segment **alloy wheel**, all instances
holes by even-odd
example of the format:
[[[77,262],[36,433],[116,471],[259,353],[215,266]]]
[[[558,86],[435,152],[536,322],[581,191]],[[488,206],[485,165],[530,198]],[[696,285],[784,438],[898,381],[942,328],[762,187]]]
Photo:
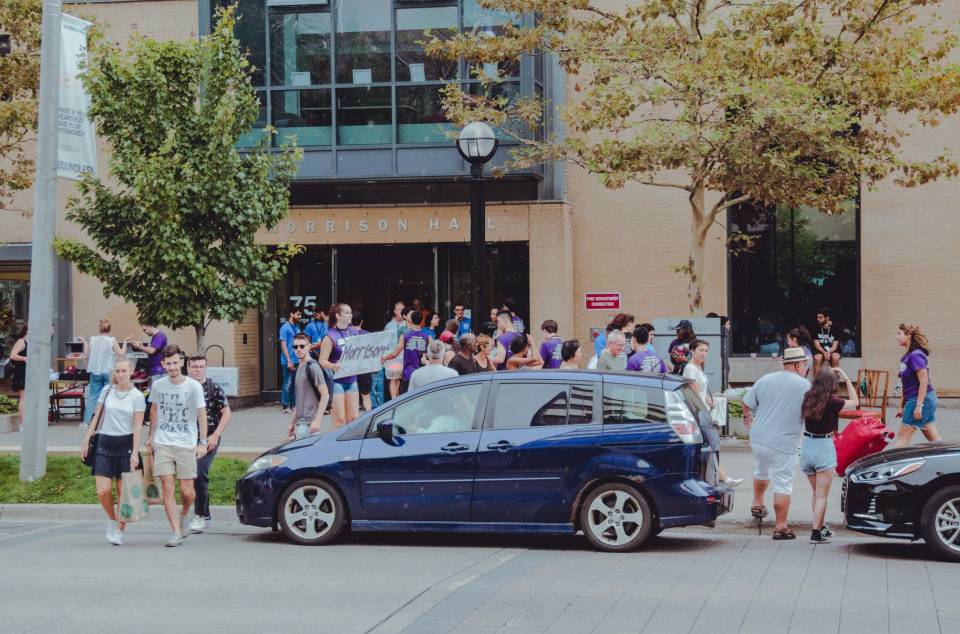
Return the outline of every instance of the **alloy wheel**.
[[[935,519],[935,531],[938,538],[944,546],[960,553],[960,498],[947,499],[938,509]]]
[[[645,518],[642,508],[635,494],[624,489],[614,489],[596,497],[591,503],[588,510],[588,524],[587,528],[598,541],[610,546],[623,546],[633,541],[644,526]]]
[[[323,538],[335,524],[337,509],[331,496],[321,487],[307,484],[300,486],[291,493],[287,499],[283,509],[285,523],[294,535],[305,541],[313,541]]]

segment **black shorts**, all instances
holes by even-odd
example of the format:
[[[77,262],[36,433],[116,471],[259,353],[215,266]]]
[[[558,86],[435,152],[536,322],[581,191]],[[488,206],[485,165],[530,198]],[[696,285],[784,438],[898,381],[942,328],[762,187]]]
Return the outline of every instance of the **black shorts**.
[[[399,395],[402,395],[408,392],[409,386],[409,379],[401,379],[400,386]]]
[[[372,374],[363,374],[357,375],[358,392],[362,395],[366,395],[370,394],[372,387]]]

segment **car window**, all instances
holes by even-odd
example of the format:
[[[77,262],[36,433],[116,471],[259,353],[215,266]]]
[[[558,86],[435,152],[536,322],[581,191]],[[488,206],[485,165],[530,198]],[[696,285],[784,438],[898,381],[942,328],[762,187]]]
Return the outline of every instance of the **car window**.
[[[605,424],[638,423],[644,422],[653,423],[661,423],[666,422],[665,404],[663,393],[660,389],[642,386],[611,383],[605,382],[603,388],[603,415]]]
[[[478,383],[434,390],[406,401],[376,417],[373,428],[382,421],[392,420],[394,424],[394,434],[402,435],[459,432],[472,430],[483,385]]]
[[[525,383],[503,383],[498,386],[494,416],[494,429],[510,429],[532,427],[590,423],[592,419],[593,397],[593,388],[588,385],[571,385],[561,382]]]

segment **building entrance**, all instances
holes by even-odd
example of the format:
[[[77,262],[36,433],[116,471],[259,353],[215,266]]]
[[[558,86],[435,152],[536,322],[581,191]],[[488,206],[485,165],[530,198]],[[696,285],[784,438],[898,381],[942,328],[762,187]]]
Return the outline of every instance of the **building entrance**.
[[[301,307],[304,327],[311,317],[313,307],[327,307],[336,302],[344,302],[363,315],[365,330],[380,331],[390,318],[394,302],[401,300],[408,304],[418,298],[424,307],[439,312],[442,322],[452,316],[454,305],[462,301],[468,309],[471,296],[470,248],[464,243],[442,244],[423,244],[312,246],[289,262],[287,275],[276,286],[267,308],[262,314],[261,345],[261,392],[266,400],[276,400],[280,374],[278,332],[291,307]],[[523,319],[529,320],[529,247],[525,243],[496,243],[488,245],[486,268],[487,287],[480,315],[481,322],[487,322],[491,308],[510,298]]]

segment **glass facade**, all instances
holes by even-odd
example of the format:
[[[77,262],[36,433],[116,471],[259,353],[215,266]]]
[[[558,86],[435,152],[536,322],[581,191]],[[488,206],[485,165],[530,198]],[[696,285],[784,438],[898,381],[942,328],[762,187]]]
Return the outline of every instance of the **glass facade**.
[[[781,354],[789,329],[802,325],[815,334],[816,314],[820,308],[830,308],[835,331],[840,337],[845,356],[860,356],[859,333],[859,204],[857,200],[842,214],[830,216],[808,207],[785,207],[767,208],[749,204],[737,206],[729,212],[729,231],[747,234],[754,244],[745,252],[731,254],[729,261],[730,298],[733,354]]]
[[[526,18],[483,9],[476,0],[305,0],[239,0],[238,39],[256,68],[253,77],[262,106],[258,129],[269,123],[280,131],[274,140],[276,146],[293,137],[302,148],[315,148],[450,145],[453,128],[443,113],[441,88],[451,82],[460,82],[469,94],[479,94],[482,75],[498,81],[488,89],[492,95],[543,95],[543,60],[537,56],[498,64],[484,64],[467,68],[463,60],[446,60],[426,55],[422,44],[431,36],[450,37],[458,31],[499,34],[511,23],[522,25]],[[264,131],[255,130],[240,140],[240,145],[250,147],[263,141]],[[225,0],[218,0],[211,5],[225,4]]]

